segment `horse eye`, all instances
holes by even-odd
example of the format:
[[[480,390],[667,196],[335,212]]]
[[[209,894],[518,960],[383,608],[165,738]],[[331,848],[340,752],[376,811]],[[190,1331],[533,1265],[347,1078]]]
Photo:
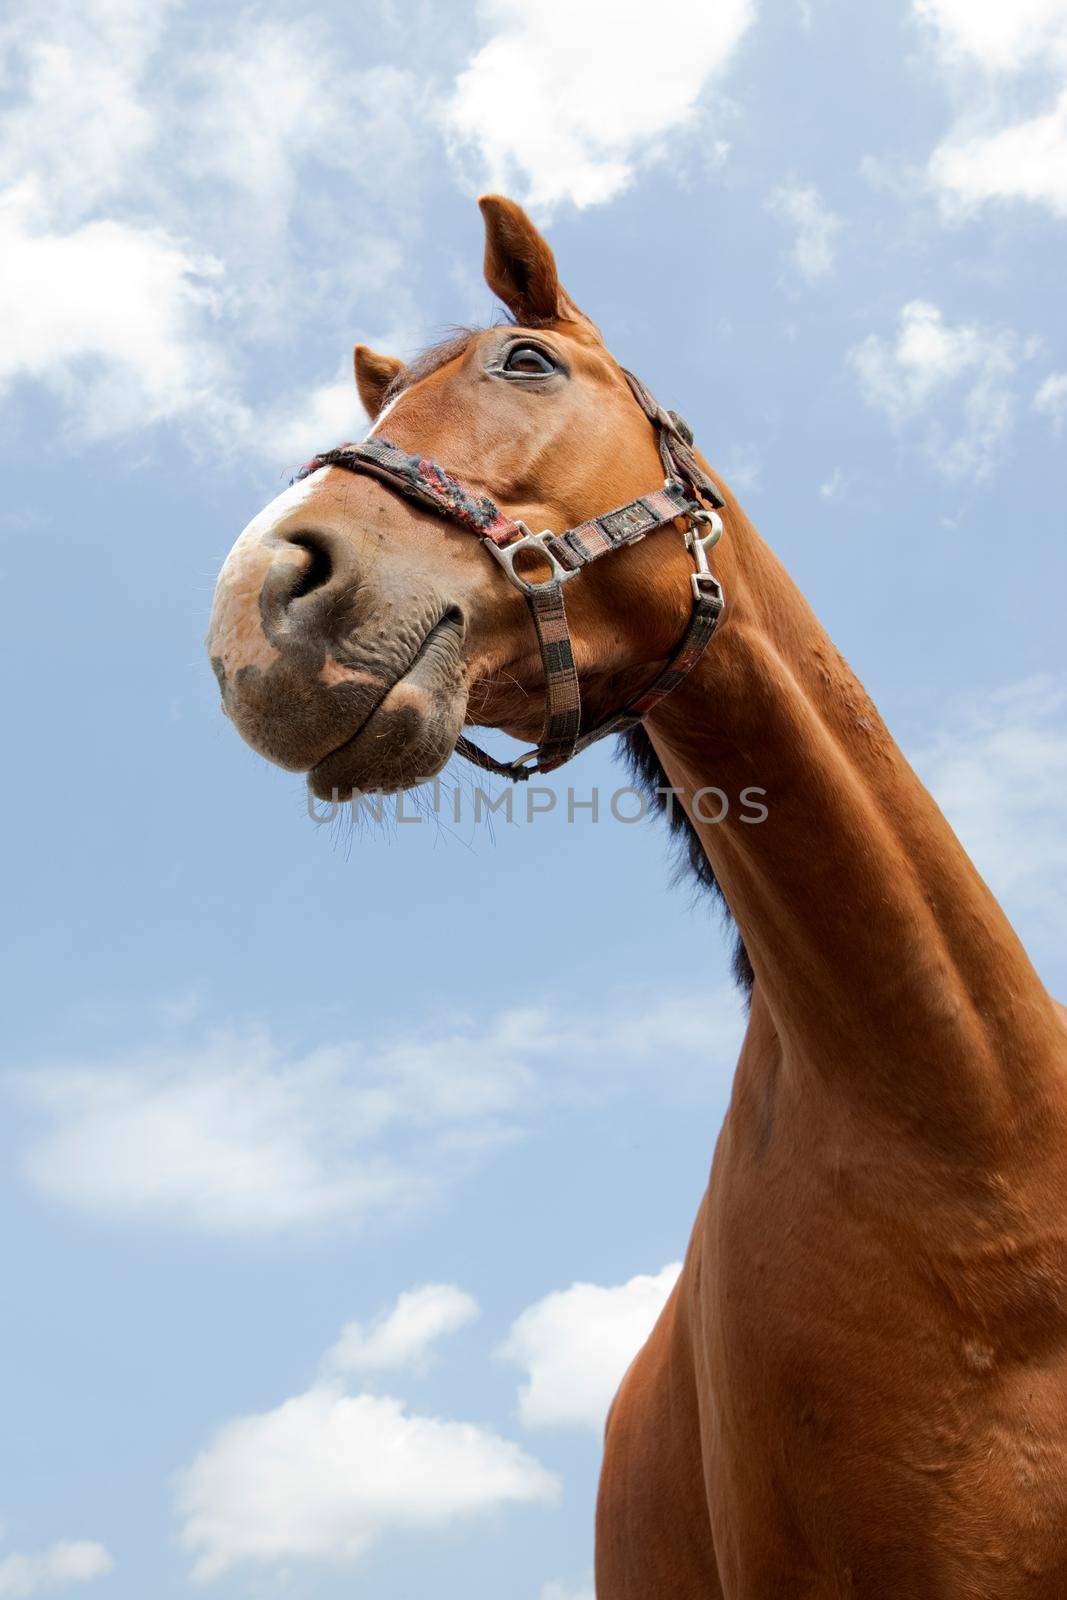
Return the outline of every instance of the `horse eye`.
[[[546,375],[557,371],[557,366],[545,353],[533,346],[521,345],[512,348],[508,353],[502,368],[507,372],[537,375]]]

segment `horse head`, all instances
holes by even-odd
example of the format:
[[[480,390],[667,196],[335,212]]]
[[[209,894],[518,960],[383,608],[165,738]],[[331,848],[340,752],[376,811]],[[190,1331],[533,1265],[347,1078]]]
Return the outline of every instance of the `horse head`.
[[[467,724],[498,727],[523,740],[536,742],[543,724],[547,657],[523,592],[467,529],[415,494],[396,493],[396,480],[345,469],[337,450],[268,505],[239,536],[220,573],[207,643],[227,715],[252,747],[286,768],[304,771],[319,797],[399,789],[433,777],[449,759]],[[489,195],[480,202],[486,227],[485,276],[514,320],[456,336],[407,363],[356,346],[355,383],[373,423],[368,441],[387,441],[396,461],[445,466],[470,504],[488,504],[510,528],[572,530],[657,489],[665,482],[660,433],[675,426],[609,353],[598,330],[562,289],[551,249],[517,204]],[[567,591],[570,648],[587,727],[632,702],[668,663],[692,616],[693,556],[668,525],[678,510],[667,505],[657,537],[622,542],[615,560],[592,564]],[[542,546],[533,541],[513,560],[519,577],[536,584],[551,576]]]

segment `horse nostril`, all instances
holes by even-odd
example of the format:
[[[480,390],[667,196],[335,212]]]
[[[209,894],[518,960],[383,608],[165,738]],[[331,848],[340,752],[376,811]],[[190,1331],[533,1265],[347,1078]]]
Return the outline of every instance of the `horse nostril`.
[[[259,593],[259,610],[264,621],[297,639],[322,643],[347,635],[359,624],[359,565],[352,552],[350,541],[332,532],[316,528],[298,527],[270,545],[270,562]]]
[[[296,577],[291,586],[288,598],[289,604],[323,587],[330,581],[334,571],[334,561],[325,539],[312,532],[299,532],[289,535],[287,542],[305,551],[308,558],[306,564]]]

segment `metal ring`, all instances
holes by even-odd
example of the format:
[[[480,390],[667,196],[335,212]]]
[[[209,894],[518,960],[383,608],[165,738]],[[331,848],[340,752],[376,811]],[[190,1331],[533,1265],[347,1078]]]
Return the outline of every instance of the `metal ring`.
[[[581,568],[565,568],[546,542],[556,537],[552,531],[547,529],[537,534],[530,532],[521,521],[516,525],[524,530],[521,537],[504,546],[497,545],[489,538],[483,540],[484,545],[502,567],[513,585],[528,596],[562,583],[577,575]],[[538,582],[530,582],[515,570],[514,558],[522,549],[535,547],[539,555],[548,561],[552,570],[552,577]]]

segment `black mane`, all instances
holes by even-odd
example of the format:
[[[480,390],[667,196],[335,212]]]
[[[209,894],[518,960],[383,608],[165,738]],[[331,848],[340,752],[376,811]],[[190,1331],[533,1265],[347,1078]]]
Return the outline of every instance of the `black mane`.
[[[717,901],[728,923],[733,927],[735,939],[732,961],[732,968],[736,982],[750,995],[754,981],[754,974],[747,951],[730,913],[718,881],[703,849],[698,835],[683,807],[677,804],[668,806],[669,780],[644,727],[639,725],[619,737],[619,747],[634,783],[646,796],[652,809],[660,815],[666,815],[671,834],[677,838],[678,852],[675,882],[692,875],[701,891],[709,891]]]

